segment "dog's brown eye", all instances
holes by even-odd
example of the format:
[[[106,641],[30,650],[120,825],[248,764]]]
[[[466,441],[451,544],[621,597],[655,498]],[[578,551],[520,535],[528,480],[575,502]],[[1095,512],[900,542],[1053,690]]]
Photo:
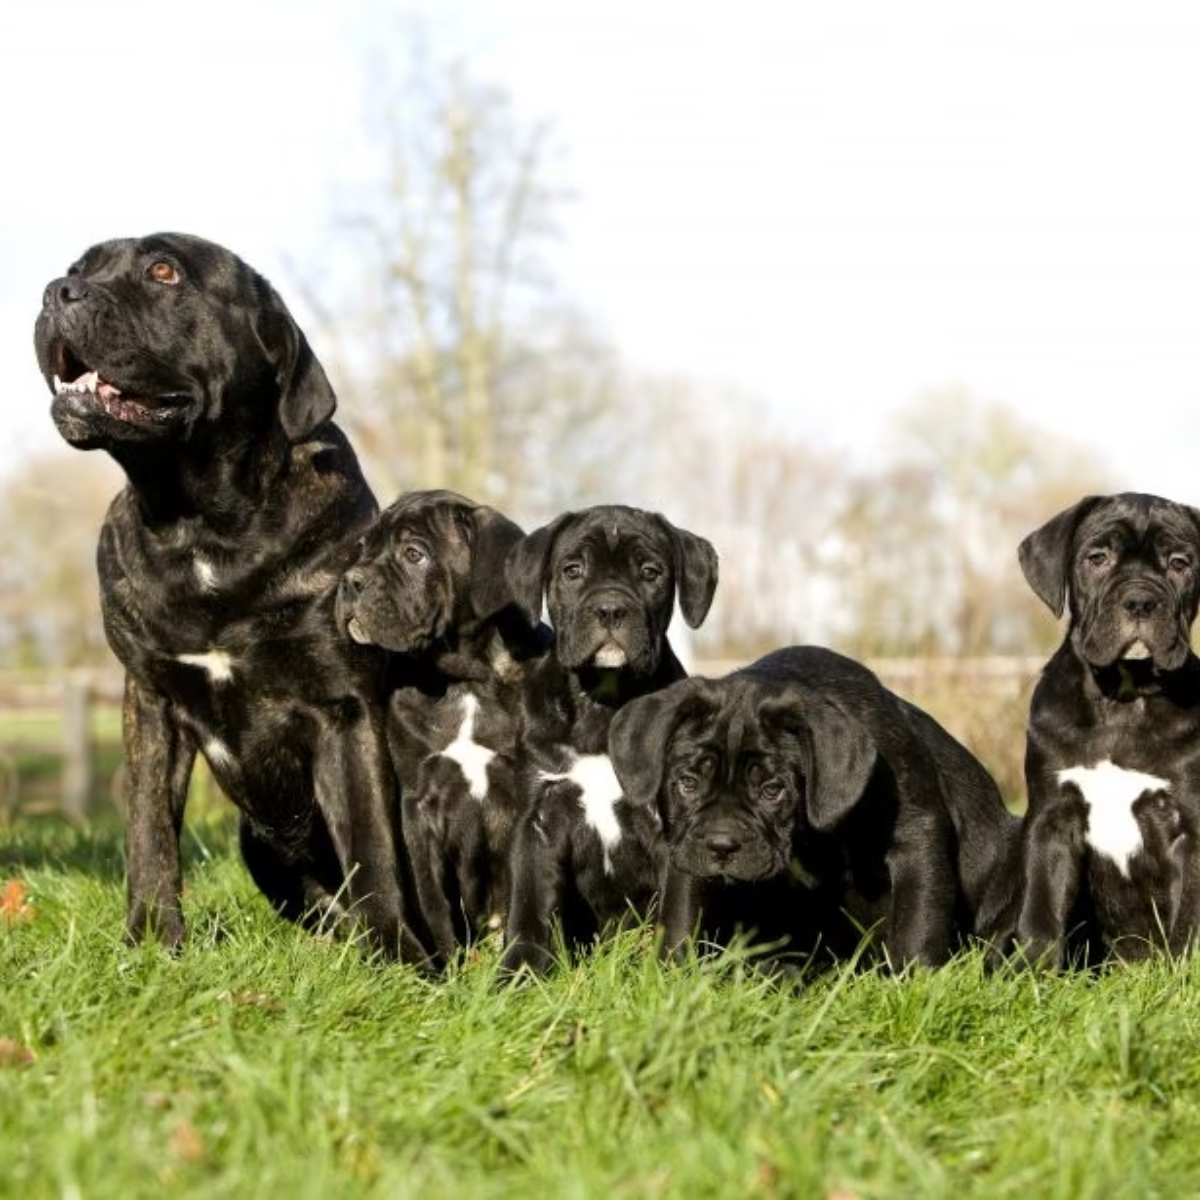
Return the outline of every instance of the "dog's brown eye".
[[[1168,566],[1170,570],[1176,573],[1182,573],[1188,570],[1191,566],[1191,561],[1187,556],[1180,554],[1172,554],[1168,560]]]
[[[564,579],[576,581],[583,577],[584,571],[581,563],[576,562],[567,562],[562,569],[562,575]]]
[[[681,796],[688,798],[695,796],[698,792],[699,788],[699,781],[694,775],[680,775],[676,781],[676,789]]]
[[[176,267],[172,264],[164,260],[158,260],[151,265],[148,272],[151,278],[158,282],[171,285],[179,283],[181,277]]]
[[[648,582],[652,582],[658,579],[662,573],[662,569],[654,564],[644,564],[641,568],[641,577]]]
[[[418,565],[422,563],[426,560],[427,556],[423,549],[415,545],[409,544],[403,548],[402,552],[406,561],[414,565]]]
[[[1088,552],[1085,557],[1088,564],[1097,568],[1106,565],[1109,560],[1109,551],[1102,549],[1097,549]]]

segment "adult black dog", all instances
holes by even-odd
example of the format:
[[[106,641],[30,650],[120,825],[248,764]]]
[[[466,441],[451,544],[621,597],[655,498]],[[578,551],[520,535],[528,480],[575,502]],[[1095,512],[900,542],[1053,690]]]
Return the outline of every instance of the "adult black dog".
[[[1012,921],[1014,860],[1019,827],[985,768],[931,717],[888,690],[866,666],[819,646],[782,648],[721,679],[691,678],[628,704],[614,718],[610,733],[611,759],[629,802],[662,818],[668,863],[660,911],[664,954],[680,957],[694,937],[722,946],[740,931],[781,956],[807,956],[819,947],[839,957],[855,952],[866,930],[881,926],[883,951],[892,965],[942,963],[967,936],[1003,937]]]
[[[539,618],[544,601],[555,636],[555,651],[537,663],[526,681],[522,771],[527,808],[513,839],[512,891],[502,969],[510,973],[524,966],[539,972],[550,966],[553,923],[559,917],[567,944],[580,943],[629,915],[645,915],[658,888],[660,863],[658,823],[646,809],[626,803],[607,756],[609,723],[623,704],[685,676],[666,635],[677,597],[683,618],[693,629],[702,623],[712,602],[718,575],[716,551],[706,539],[675,526],[661,515],[626,506],[604,505],[566,514],[525,537],[510,553],[507,572],[513,595],[531,621]]]
[[[525,533],[498,511],[446,490],[409,492],[387,508],[363,538],[357,563],[342,577],[338,619],[352,640],[382,647],[393,654],[387,732],[393,763],[402,786],[403,833],[425,922],[442,962],[489,926],[498,925],[508,907],[510,840],[522,797],[515,778],[523,682],[528,669],[549,649],[549,629],[533,625],[513,604],[503,570],[507,554]]]
[[[376,650],[344,644],[334,621],[335,588],[376,505],[346,438],[333,422],[335,395],[302,333],[269,283],[228,250],[191,235],[161,234],[98,243],[46,289],[34,334],[39,366],[54,392],[51,414],[61,435],[76,448],[106,450],[126,472],[127,485],[111,504],[100,533],[98,560],[105,634],[126,672],[123,719],[128,817],[128,937],[153,935],[170,948],[182,942],[180,828],[195,754],[202,753],[223,791],[240,808],[242,853],[255,880],[281,913],[293,919],[341,921],[342,915],[384,953],[420,957],[422,951],[405,926],[397,860],[398,802],[375,693],[382,657]]]
[[[1149,494],[1088,495],[1023,540],[1018,559],[1031,588],[1057,616],[1070,612],[1065,639],[1045,667],[1032,696],[1026,748],[1027,815],[1023,843],[1023,896],[1017,935],[1027,959],[1055,966],[1068,960],[1093,961],[1108,953],[1136,959],[1157,945],[1179,952],[1195,942],[1200,920],[1200,662],[1190,649],[1190,633],[1200,598],[1200,510]]]

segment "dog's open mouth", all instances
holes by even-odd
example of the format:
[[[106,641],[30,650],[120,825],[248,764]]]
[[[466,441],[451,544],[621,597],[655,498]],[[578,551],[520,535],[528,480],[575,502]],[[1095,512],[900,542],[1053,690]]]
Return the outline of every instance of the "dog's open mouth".
[[[181,393],[167,393],[159,395],[126,394],[117,386],[101,378],[98,372],[79,361],[65,345],[59,344],[53,352],[53,389],[56,397],[69,396],[90,407],[98,407],[115,419],[124,422],[135,422],[163,418],[188,402],[189,396]]]

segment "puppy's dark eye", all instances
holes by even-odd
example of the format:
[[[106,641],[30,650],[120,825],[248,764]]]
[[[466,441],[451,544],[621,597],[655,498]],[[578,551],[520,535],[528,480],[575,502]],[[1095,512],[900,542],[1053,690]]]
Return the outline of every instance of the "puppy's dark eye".
[[[582,578],[584,574],[583,564],[573,561],[564,564],[561,573],[563,578],[570,581],[576,581]]]
[[[1087,552],[1085,559],[1088,564],[1096,569],[1104,566],[1110,561],[1110,554],[1108,550],[1098,548]]]
[[[171,263],[165,260],[157,260],[149,266],[148,275],[155,281],[169,285],[175,285],[180,282],[181,276],[177,268]]]
[[[1172,554],[1168,560],[1168,569],[1174,573],[1180,574],[1185,572],[1191,568],[1191,561],[1186,555],[1180,554]]]
[[[675,782],[676,789],[680,796],[687,798],[691,798],[698,794],[699,790],[699,780],[694,775],[686,774],[678,777]]]
[[[424,550],[420,547],[410,543],[403,548],[402,553],[405,560],[412,565],[419,565],[423,563],[427,560],[427,556]]]
[[[646,563],[641,566],[640,570],[641,578],[648,582],[652,582],[658,579],[662,574],[662,568],[655,564],[651,563]]]
[[[760,789],[760,795],[763,800],[769,803],[775,803],[783,799],[786,793],[786,789],[783,783],[777,780],[770,780],[763,784]]]

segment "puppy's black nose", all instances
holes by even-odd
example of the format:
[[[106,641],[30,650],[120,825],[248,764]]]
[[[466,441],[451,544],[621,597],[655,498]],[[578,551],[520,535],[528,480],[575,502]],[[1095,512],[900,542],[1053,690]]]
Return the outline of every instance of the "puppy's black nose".
[[[612,630],[621,625],[626,617],[627,610],[623,603],[615,601],[605,601],[594,606],[593,611],[598,621],[608,630]]]
[[[742,840],[729,830],[718,830],[709,833],[705,840],[706,846],[716,860],[723,860],[733,856],[742,847]]]
[[[348,602],[356,600],[361,593],[363,584],[363,574],[358,568],[352,568],[343,575],[340,584],[340,588],[343,600]]]
[[[1127,615],[1136,619],[1144,619],[1153,615],[1159,607],[1159,599],[1151,593],[1138,591],[1127,595],[1122,599],[1122,608]]]
[[[46,288],[43,297],[43,307],[48,308],[56,306],[64,306],[85,299],[89,293],[89,287],[86,281],[78,276],[67,276],[55,281]]]

